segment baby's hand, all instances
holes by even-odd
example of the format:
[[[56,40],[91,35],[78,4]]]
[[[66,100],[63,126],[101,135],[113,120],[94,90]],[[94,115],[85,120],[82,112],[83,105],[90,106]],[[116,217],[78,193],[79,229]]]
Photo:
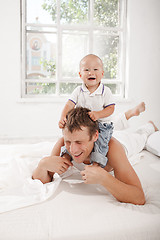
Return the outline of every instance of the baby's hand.
[[[89,115],[92,120],[95,121],[99,119],[99,115],[98,112],[94,111],[90,111],[92,112],[88,112]]]
[[[60,120],[58,124],[59,126],[59,128],[63,129],[66,123],[66,118],[64,118]]]

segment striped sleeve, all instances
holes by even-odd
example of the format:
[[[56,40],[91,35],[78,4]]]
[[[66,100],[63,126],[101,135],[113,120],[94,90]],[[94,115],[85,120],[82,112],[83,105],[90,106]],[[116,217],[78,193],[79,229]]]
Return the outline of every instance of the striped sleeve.
[[[104,99],[104,106],[103,107],[105,108],[111,105],[115,105],[115,103],[113,99],[113,96],[111,91],[108,87],[104,86],[104,93],[103,91]]]
[[[72,93],[68,100],[72,101],[75,105],[76,105],[78,101],[78,97],[80,93],[81,89],[81,86],[79,86],[75,88]]]

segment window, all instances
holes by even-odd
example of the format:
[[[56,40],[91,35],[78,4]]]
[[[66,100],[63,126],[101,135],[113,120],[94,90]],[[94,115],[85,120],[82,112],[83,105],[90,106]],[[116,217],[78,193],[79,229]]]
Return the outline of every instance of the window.
[[[125,42],[126,0],[33,0],[22,0],[22,76],[22,97],[48,97],[69,95],[77,85],[81,85],[81,81],[78,75],[79,69],[79,63],[82,57],[90,53],[98,55],[103,60],[105,74],[102,82],[109,87],[114,95],[124,97],[125,81]]]

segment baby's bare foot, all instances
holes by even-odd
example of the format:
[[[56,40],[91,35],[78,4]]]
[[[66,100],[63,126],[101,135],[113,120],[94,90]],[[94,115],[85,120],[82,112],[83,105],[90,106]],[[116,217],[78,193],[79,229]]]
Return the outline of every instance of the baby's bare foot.
[[[133,113],[132,112],[133,116],[138,116],[140,113],[145,111],[145,104],[146,103],[142,102],[141,103],[136,106],[136,107],[132,109]]]
[[[135,107],[129,110],[125,113],[126,119],[128,120],[132,117],[137,116],[141,115],[139,114],[145,111],[145,104],[146,103],[142,102]]]
[[[149,121],[149,123],[150,123],[154,126],[155,130],[155,131],[159,131],[159,130],[153,122],[154,121]]]

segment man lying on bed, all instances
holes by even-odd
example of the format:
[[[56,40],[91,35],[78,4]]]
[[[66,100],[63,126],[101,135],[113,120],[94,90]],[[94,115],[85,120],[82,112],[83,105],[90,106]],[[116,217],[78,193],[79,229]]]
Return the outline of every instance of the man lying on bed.
[[[67,122],[63,130],[63,138],[59,139],[55,145],[50,156],[42,159],[33,173],[33,179],[38,179],[44,183],[52,181],[54,173],[62,174],[67,171],[68,167],[73,165],[71,159],[78,163],[82,163],[86,164],[85,168],[81,172],[82,178],[86,184],[100,184],[106,188],[118,201],[123,202],[142,205],[145,203],[145,196],[139,179],[127,158],[127,157],[142,151],[145,145],[148,136],[157,130],[153,122],[150,122],[145,125],[135,133],[129,133],[125,131],[115,131],[109,143],[109,150],[107,155],[108,159],[107,165],[103,168],[98,165],[100,164],[94,163],[90,164],[90,156],[93,151],[95,142],[98,138],[98,122],[91,120],[88,114],[89,109],[83,108],[75,108],[68,113],[67,118]],[[64,144],[69,154],[65,153],[62,158],[60,156],[61,148]],[[114,171],[114,176],[108,173],[112,170]]]

